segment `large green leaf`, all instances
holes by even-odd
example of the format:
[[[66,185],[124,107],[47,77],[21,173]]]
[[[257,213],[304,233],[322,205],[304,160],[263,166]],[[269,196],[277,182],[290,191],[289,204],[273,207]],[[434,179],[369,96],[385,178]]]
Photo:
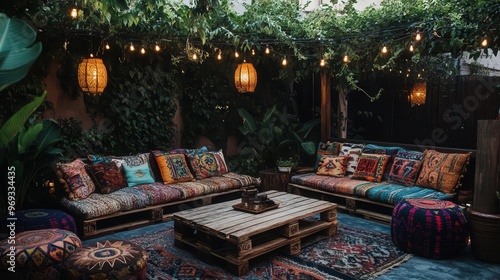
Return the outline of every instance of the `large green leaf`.
[[[41,96],[33,98],[35,99],[24,106],[7,120],[0,129],[0,147],[6,146],[8,142],[17,135],[33,112],[40,106],[45,98],[47,93],[45,91]]]
[[[38,123],[34,125],[27,128],[23,128],[19,133],[18,149],[18,153],[20,154],[24,154],[28,152],[32,146],[32,145],[37,138],[39,134],[42,130],[43,129],[43,125],[42,123]]]
[[[9,18],[7,15],[0,13],[0,92],[8,86],[20,80],[25,77],[34,61],[35,61],[41,52],[42,46],[40,42],[34,44],[37,34],[33,28],[25,22],[19,19],[13,18]]]
[[[240,126],[240,130],[245,136],[249,133],[255,133],[256,129],[257,129],[257,125],[254,118],[253,117],[248,111],[242,108],[241,107],[238,111],[239,115],[243,118],[243,123],[241,127]]]

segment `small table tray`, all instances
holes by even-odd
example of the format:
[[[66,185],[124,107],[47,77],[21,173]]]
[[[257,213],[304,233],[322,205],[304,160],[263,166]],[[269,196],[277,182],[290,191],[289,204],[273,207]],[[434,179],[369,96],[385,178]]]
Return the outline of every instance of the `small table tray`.
[[[265,206],[258,210],[251,209],[247,207],[245,207],[243,203],[239,203],[232,206],[233,208],[237,210],[251,213],[256,214],[264,212],[279,207],[280,203],[275,201],[275,204],[269,206],[263,205]]]

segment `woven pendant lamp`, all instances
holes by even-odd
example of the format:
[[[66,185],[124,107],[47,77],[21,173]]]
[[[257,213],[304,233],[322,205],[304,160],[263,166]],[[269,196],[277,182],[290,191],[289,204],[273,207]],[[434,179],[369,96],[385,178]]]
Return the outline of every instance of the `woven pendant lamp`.
[[[79,85],[82,91],[94,95],[100,95],[104,90],[107,85],[107,80],[108,80],[106,68],[102,60],[102,59],[90,57],[82,60],[78,67],[78,79]]]
[[[244,61],[238,65],[234,75],[235,81],[235,85],[239,93],[254,92],[257,82],[257,72],[252,64]]]

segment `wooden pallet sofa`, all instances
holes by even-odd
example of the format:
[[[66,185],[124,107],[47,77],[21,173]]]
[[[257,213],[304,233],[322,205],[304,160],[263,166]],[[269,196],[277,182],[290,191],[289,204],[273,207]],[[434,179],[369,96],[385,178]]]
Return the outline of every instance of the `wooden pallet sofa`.
[[[390,223],[393,208],[400,201],[406,198],[428,198],[444,200],[461,201],[472,201],[471,197],[462,196],[472,194],[473,190],[475,158],[476,150],[436,147],[421,147],[413,145],[378,142],[370,142],[348,139],[319,143],[316,166],[291,177],[288,187],[289,192],[305,196],[331,201],[338,204],[338,209],[346,212],[382,222]]]
[[[174,212],[194,207],[241,197],[241,193],[245,187],[260,185],[260,180],[250,176],[229,172],[222,151],[209,151],[204,147],[200,149],[180,149],[168,152],[156,151],[129,156],[117,157],[107,157],[90,155],[85,159],[76,159],[70,162],[56,164],[56,171],[61,187],[59,193],[64,193],[59,200],[63,210],[71,214],[76,220],[80,237],[85,238],[171,219]]]

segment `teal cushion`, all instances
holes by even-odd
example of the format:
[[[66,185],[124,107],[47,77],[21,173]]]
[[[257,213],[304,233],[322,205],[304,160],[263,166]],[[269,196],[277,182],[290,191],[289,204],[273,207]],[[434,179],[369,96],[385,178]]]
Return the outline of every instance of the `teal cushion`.
[[[148,163],[144,163],[136,166],[132,166],[124,165],[123,166],[127,180],[127,183],[129,187],[136,186],[134,185],[153,183],[155,182],[154,178],[151,175],[150,169]]]

